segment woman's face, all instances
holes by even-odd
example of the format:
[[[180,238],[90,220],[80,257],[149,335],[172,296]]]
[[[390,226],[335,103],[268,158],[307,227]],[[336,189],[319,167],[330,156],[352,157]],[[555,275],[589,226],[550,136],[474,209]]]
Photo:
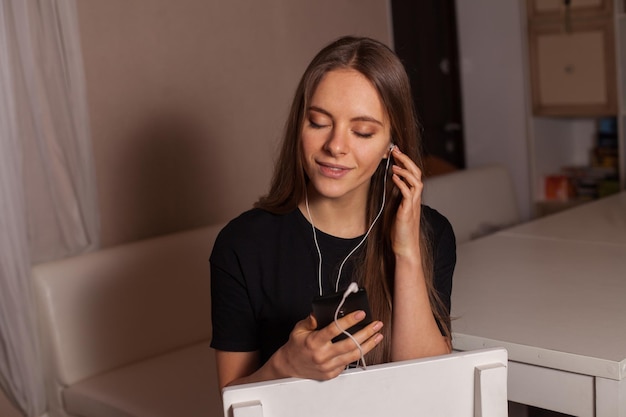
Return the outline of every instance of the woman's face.
[[[320,82],[311,99],[310,105],[305,111],[305,118],[302,129],[303,164],[307,174],[318,197],[334,199],[355,198],[364,202],[367,196],[370,180],[383,158],[387,157],[390,143],[390,128],[389,119],[377,92],[369,80],[358,71],[350,69],[341,69],[328,72]]]

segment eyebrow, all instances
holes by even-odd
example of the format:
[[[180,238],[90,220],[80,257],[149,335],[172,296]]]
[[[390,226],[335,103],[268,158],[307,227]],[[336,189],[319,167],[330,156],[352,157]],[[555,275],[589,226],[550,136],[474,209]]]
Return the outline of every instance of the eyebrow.
[[[383,123],[375,118],[368,116],[358,116],[351,119],[349,120],[354,121],[359,121],[370,122],[383,126]],[[331,113],[319,107],[315,106],[309,106],[308,111],[312,111],[324,114],[331,118],[333,117]]]

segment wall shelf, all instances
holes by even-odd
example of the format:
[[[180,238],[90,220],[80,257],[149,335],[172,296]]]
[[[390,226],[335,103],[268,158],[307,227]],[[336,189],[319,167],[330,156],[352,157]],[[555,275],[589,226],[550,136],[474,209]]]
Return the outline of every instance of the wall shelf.
[[[588,199],[588,195],[581,197],[589,177],[605,171],[607,165],[617,166],[616,180],[598,180],[597,193],[602,197],[609,189],[626,189],[626,2],[622,0],[572,0],[569,10],[563,0],[526,0],[526,22],[528,45],[528,69],[532,102],[532,111],[529,122],[531,197],[534,201],[535,215],[540,216],[559,209],[565,209]],[[560,201],[550,200],[546,192],[546,178],[557,181],[559,175],[563,175],[579,189],[579,196],[572,192]],[[600,145],[600,130],[607,127],[607,117],[614,118],[617,138],[617,156],[613,158],[614,140],[609,147]],[[587,177],[571,176],[583,172]]]

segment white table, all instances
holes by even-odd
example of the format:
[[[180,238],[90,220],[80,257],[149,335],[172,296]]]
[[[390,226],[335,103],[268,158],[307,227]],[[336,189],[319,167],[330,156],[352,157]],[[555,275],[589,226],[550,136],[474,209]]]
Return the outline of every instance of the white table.
[[[621,194],[532,222],[459,246],[452,298],[453,343],[456,350],[470,350],[488,347],[505,347],[509,353],[509,400],[579,416],[626,416],[626,192]]]
[[[585,204],[563,212],[552,215],[503,231],[504,235],[536,237],[604,243],[610,243],[626,245],[626,191],[589,203]]]

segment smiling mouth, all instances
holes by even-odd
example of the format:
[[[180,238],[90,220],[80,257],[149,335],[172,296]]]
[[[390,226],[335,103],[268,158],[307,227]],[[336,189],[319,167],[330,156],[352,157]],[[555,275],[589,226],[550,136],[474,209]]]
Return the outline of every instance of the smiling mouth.
[[[318,162],[319,169],[322,175],[334,178],[340,177],[344,175],[350,171],[350,168],[343,166],[335,165],[324,163]]]

